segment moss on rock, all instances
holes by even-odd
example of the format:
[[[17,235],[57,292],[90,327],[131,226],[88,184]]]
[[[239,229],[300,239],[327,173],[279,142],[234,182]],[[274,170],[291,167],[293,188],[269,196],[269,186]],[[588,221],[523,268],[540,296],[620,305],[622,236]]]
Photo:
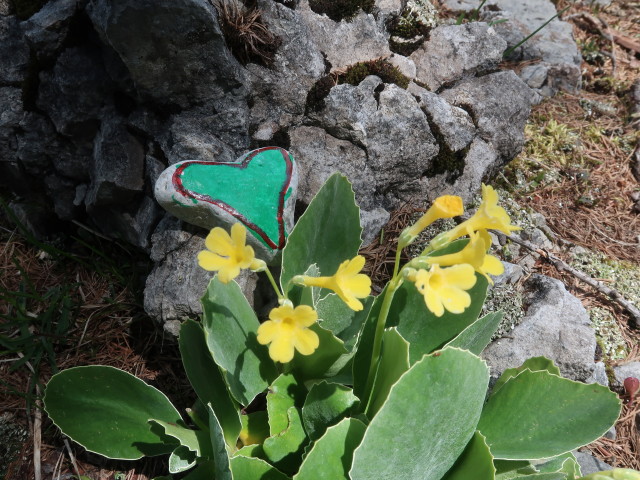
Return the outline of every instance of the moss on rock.
[[[399,69],[384,59],[378,59],[369,61],[357,63],[347,68],[346,72],[338,76],[338,83],[341,84],[347,83],[356,86],[369,75],[376,75],[385,83],[393,83],[404,89],[408,87],[410,81],[408,77],[404,76]]]
[[[344,20],[350,21],[357,14],[360,9],[368,13],[370,13],[375,5],[375,0],[310,0],[309,3],[310,8],[317,14],[325,14],[331,19],[337,22]]]

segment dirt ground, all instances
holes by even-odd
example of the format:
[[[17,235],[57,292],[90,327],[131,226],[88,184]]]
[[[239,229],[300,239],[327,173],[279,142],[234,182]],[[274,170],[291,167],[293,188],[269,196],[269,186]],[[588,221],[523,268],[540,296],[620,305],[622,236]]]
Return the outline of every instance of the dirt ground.
[[[12,329],[2,329],[0,357],[0,436],[22,440],[4,470],[6,480],[32,479],[38,470],[43,479],[70,479],[75,475],[90,479],[147,480],[167,472],[165,460],[156,458],[133,463],[106,461],[65,440],[39,409],[42,389],[54,371],[74,366],[92,364],[110,365],[132,373],[164,391],[179,408],[188,407],[193,399],[183,371],[176,345],[166,340],[142,311],[140,279],[149,271],[148,260],[124,246],[79,231],[76,239],[52,249],[24,237],[8,218],[0,218],[0,320]],[[496,182],[522,204],[542,214],[560,239],[640,266],[640,184],[631,171],[639,138],[640,116],[631,96],[633,82],[640,78],[640,2],[616,1],[607,9],[597,9],[575,4],[562,16],[574,24],[574,33],[583,54],[583,89],[577,94],[561,94],[535,107],[527,129],[527,147]],[[625,405],[615,440],[601,439],[587,448],[612,465],[640,469],[640,400]],[[624,361],[640,360],[640,331],[631,327],[626,311],[574,277],[539,259],[536,271],[562,279],[587,307],[600,306],[611,312],[620,326],[629,353]],[[386,277],[395,235],[409,222],[417,207],[409,206],[396,212],[385,229],[384,245],[370,245],[365,249],[375,281],[382,282]],[[56,318],[54,328],[33,323],[27,331],[21,331],[19,317]],[[568,253],[561,247],[554,253],[568,261]],[[559,10],[570,4],[565,0],[558,0]],[[2,426],[2,420],[14,426],[12,431]]]

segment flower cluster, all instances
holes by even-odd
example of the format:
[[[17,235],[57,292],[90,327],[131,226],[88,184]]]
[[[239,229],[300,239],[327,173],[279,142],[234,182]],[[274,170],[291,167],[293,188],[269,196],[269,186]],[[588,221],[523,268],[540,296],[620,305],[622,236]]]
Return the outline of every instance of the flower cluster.
[[[259,325],[257,341],[264,345],[269,345],[269,355],[275,361],[286,363],[292,360],[296,349],[301,355],[310,355],[319,347],[319,337],[311,328],[318,320],[317,312],[311,307],[304,305],[294,307],[290,301],[282,296],[274,282],[274,287],[279,296],[281,305],[271,310],[269,320]],[[207,249],[198,253],[198,262],[201,267],[209,271],[217,271],[218,279],[223,283],[227,283],[237,277],[242,269],[249,269],[253,271],[265,271],[272,278],[264,261],[255,258],[254,249],[246,244],[246,228],[239,222],[231,227],[231,235],[219,227],[214,227],[204,241]],[[294,277],[293,283],[301,286],[325,288],[331,290],[353,310],[358,311],[363,309],[362,303],[358,300],[367,297],[371,291],[371,280],[367,275],[360,273],[365,263],[365,258],[359,255],[352,259],[342,262],[335,273],[331,276],[314,277],[301,275]]]
[[[500,275],[504,270],[502,263],[495,257],[487,253],[491,244],[489,229],[495,229],[508,234],[519,227],[513,226],[506,211],[498,205],[498,195],[491,186],[482,185],[482,204],[473,216],[450,230],[442,233],[433,240],[423,254],[411,261],[399,272],[397,263],[389,291],[396,289],[405,279],[411,281],[422,296],[428,309],[439,318],[447,311],[456,314],[463,313],[471,304],[472,300],[468,291],[477,283],[476,273],[484,276],[491,282],[489,275]],[[260,344],[269,345],[269,355],[274,361],[285,363],[292,361],[296,350],[302,355],[311,355],[319,347],[319,336],[313,329],[319,315],[311,306],[303,305],[296,306],[280,292],[265,262],[255,258],[253,247],[246,245],[246,228],[237,222],[231,229],[231,235],[219,227],[212,229],[205,242],[207,250],[198,253],[198,263],[205,269],[218,272],[218,279],[225,284],[237,277],[242,269],[266,272],[279,298],[279,306],[271,310],[269,317],[258,329],[257,339]],[[307,287],[314,287],[331,290],[353,311],[363,310],[362,300],[371,294],[371,279],[361,272],[365,263],[365,257],[358,255],[341,263],[332,276],[295,275],[292,284]],[[456,217],[463,213],[462,198],[446,194],[436,199],[424,215],[413,225],[404,230],[400,235],[397,261],[401,250],[414,241],[421,231],[439,219]],[[467,235],[469,238],[465,247],[454,253],[438,253],[454,240]]]
[[[403,273],[404,277],[415,283],[416,288],[424,297],[427,308],[435,315],[439,317],[443,315],[445,310],[455,314],[462,313],[471,303],[471,298],[468,292],[476,283],[476,272],[484,276],[492,283],[491,275],[500,275],[505,271],[502,263],[495,257],[487,253],[491,245],[491,240],[488,230],[495,229],[507,234],[520,228],[513,225],[506,211],[498,205],[498,195],[492,187],[482,184],[482,203],[473,216],[450,230],[442,233],[435,237],[423,254],[407,264]],[[460,215],[462,211],[462,201],[459,197],[443,196],[435,200],[433,205],[416,224],[406,229],[400,236],[400,247],[407,245],[428,225],[439,219]],[[456,253],[438,254],[437,250],[444,248],[453,241],[465,235],[470,236],[466,246]]]

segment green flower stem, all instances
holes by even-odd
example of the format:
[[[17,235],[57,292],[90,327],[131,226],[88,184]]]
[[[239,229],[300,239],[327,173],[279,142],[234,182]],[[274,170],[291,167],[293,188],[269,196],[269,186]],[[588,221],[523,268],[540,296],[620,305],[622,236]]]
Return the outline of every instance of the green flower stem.
[[[202,421],[195,411],[190,408],[186,408],[186,411],[188,415],[196,426],[201,430],[205,431],[209,431],[209,426]]]
[[[379,363],[382,346],[382,340],[383,334],[390,308],[395,292],[400,286],[403,280],[401,276],[395,275],[390,282],[389,282],[377,321],[375,333],[370,367],[368,373],[365,391],[367,398],[363,400],[362,404],[364,407],[363,411],[366,411],[370,402],[377,369]],[[399,254],[396,254],[396,266],[394,270],[398,269]]]
[[[281,292],[274,278],[271,273],[269,268],[267,266],[264,271],[266,274],[279,300],[281,300],[285,298],[283,294]]]

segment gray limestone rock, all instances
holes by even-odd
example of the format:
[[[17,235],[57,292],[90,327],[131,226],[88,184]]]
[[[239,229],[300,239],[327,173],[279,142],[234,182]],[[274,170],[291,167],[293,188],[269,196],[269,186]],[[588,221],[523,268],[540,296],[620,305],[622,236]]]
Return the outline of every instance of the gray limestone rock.
[[[576,92],[581,86],[581,56],[573,36],[571,24],[554,19],[539,32],[514,51],[509,58],[519,60],[539,60],[537,64],[524,68],[521,73],[522,78],[530,87],[536,89],[542,96],[550,96],[561,90]],[[556,15],[556,8],[550,0],[489,0],[484,5],[479,16],[485,21],[508,20],[495,25],[496,32],[506,41],[509,48],[516,45],[546,22]],[[445,0],[443,5],[455,11],[470,11],[478,7],[477,2],[466,0]]]
[[[291,143],[290,149],[297,161],[299,172],[298,197],[304,204],[308,204],[326,180],[335,172],[339,172],[345,175],[352,183],[357,202],[361,208],[361,221],[363,228],[363,245],[370,243],[389,219],[389,213],[385,210],[376,206],[376,198],[375,185],[371,180],[372,173],[367,163],[366,151],[348,141],[338,139],[330,135],[323,129],[316,127],[300,126],[289,131]]]
[[[486,348],[482,355],[490,366],[492,377],[498,377],[505,369],[519,366],[528,358],[542,355],[553,360],[558,366],[564,376],[577,381],[585,381],[592,376],[595,368],[594,361],[596,345],[595,333],[590,326],[589,316],[579,300],[567,292],[564,286],[560,281],[539,275],[534,275],[524,284],[529,292],[526,302],[528,306],[525,316],[508,337],[496,340]]]
[[[53,69],[40,72],[40,87],[38,93],[37,105],[42,110],[47,113],[59,133],[90,141],[99,127],[99,120],[101,111],[110,97],[111,85],[101,59],[100,52],[93,47],[70,47],[61,53]]]
[[[178,2],[169,0],[91,0],[86,8],[96,30],[106,44],[110,45],[119,55],[126,66],[140,95],[161,104],[176,104],[184,107],[228,96],[241,100],[246,93],[243,86],[245,79],[244,72],[226,47],[218,22],[216,9],[207,0],[186,0]]]
[[[493,28],[484,23],[473,22],[461,25],[449,25],[437,27],[431,31],[429,40],[424,43],[420,48],[411,54],[409,58],[415,62],[417,71],[415,79],[432,91],[436,91],[464,78],[496,69],[506,45],[505,41],[498,35]],[[448,59],[443,63],[443,58]]]
[[[217,161],[232,162],[237,156],[235,151],[246,151],[248,147],[248,138],[244,126],[232,123],[239,118],[230,109],[228,122],[225,127],[221,127],[226,114],[218,115],[205,106],[193,109],[186,110],[171,117],[166,130],[163,128],[157,137],[168,160],[172,164],[182,160],[194,159],[208,161]],[[239,136],[243,139],[236,143]],[[230,145],[231,141],[237,145]],[[228,136],[223,132],[229,132]]]
[[[263,142],[263,146],[271,145],[271,141],[275,134],[295,123],[300,123],[305,110],[307,93],[319,77],[324,73],[325,67],[323,56],[312,35],[310,27],[301,8],[293,10],[273,1],[263,0],[258,3],[262,16],[270,31],[281,39],[282,43],[276,53],[272,67],[268,68],[255,64],[246,65],[251,81],[251,132],[263,131],[259,134],[254,134],[254,139]]]
[[[614,371],[615,377],[612,381],[612,387],[622,387],[624,380],[628,377],[634,377],[640,380],[640,361],[636,361],[614,367]]]
[[[52,62],[62,49],[65,41],[68,35],[72,19],[76,13],[80,11],[82,4],[86,3],[86,0],[81,1],[75,0],[54,0],[46,3],[43,8],[23,23],[23,27],[25,32],[25,37],[36,53],[39,61],[45,63]]]
[[[29,60],[29,50],[28,46],[24,40],[21,25],[15,16],[0,16],[0,87],[5,86],[19,86],[25,76]]]
[[[137,199],[128,206],[123,206],[98,208],[91,211],[91,216],[94,221],[96,228],[112,238],[117,238],[142,249],[149,249],[151,235],[156,227],[164,212],[152,197],[143,194],[141,201]]]
[[[301,0],[297,10],[310,30],[312,40],[325,55],[327,60],[331,65],[333,69],[340,69],[356,63],[390,55],[387,35],[378,25],[374,16],[361,11],[352,20],[336,22],[324,15],[317,14],[310,9],[308,0]]]
[[[469,114],[461,108],[454,107],[441,97],[420,87],[414,86],[411,91],[414,95],[419,95],[419,105],[426,114],[433,131],[441,135],[446,147],[453,152],[457,152],[469,146],[475,135],[475,127]]]
[[[513,71],[502,71],[476,78],[468,79],[461,82],[454,87],[443,92],[441,96],[450,103],[467,111],[477,127],[479,136],[493,147],[501,158],[502,164],[495,167],[501,167],[516,156],[521,150],[524,144],[524,127],[530,113],[531,101],[531,91]]]
[[[202,312],[200,299],[214,274],[199,267],[196,259],[198,252],[204,249],[204,237],[181,230],[177,221],[163,221],[152,237],[151,259],[157,264],[147,279],[144,294],[144,309],[151,317],[162,323],[179,321],[189,318],[197,318]],[[257,274],[246,270],[236,279],[251,304],[257,279]]]
[[[411,93],[393,84],[383,84],[378,77],[368,76],[356,87],[346,84],[333,87],[325,101],[326,108],[314,115],[319,125],[332,135],[340,139],[347,140],[363,148],[366,152],[368,165],[378,192],[383,195],[388,204],[397,206],[403,200],[410,199],[403,195],[401,185],[420,176],[430,168],[432,159],[437,155],[439,148],[429,126],[426,116]]]
[[[109,116],[102,124],[94,145],[93,164],[91,170],[91,183],[85,201],[89,211],[96,207],[117,204],[126,204],[138,193],[142,191],[144,179],[144,148],[137,138],[127,131],[120,119],[116,116]]]
[[[365,209],[374,207],[375,185],[369,180],[373,175],[367,163],[367,158],[365,150],[348,141],[335,138],[319,127],[301,126],[289,131],[291,143],[290,151],[297,160],[299,172],[298,198],[304,203],[308,205],[313,197],[328,178],[335,172],[339,172],[345,175],[352,184],[359,204]]]
[[[75,182],[63,177],[53,174],[49,174],[44,177],[44,182],[47,193],[52,200],[55,213],[61,220],[69,221],[75,219],[79,213],[79,208],[74,202],[76,195],[75,186]]]
[[[575,451],[573,453],[577,460],[580,466],[581,470],[583,476],[603,471],[611,470],[614,468],[598,459],[589,453],[585,452]]]

